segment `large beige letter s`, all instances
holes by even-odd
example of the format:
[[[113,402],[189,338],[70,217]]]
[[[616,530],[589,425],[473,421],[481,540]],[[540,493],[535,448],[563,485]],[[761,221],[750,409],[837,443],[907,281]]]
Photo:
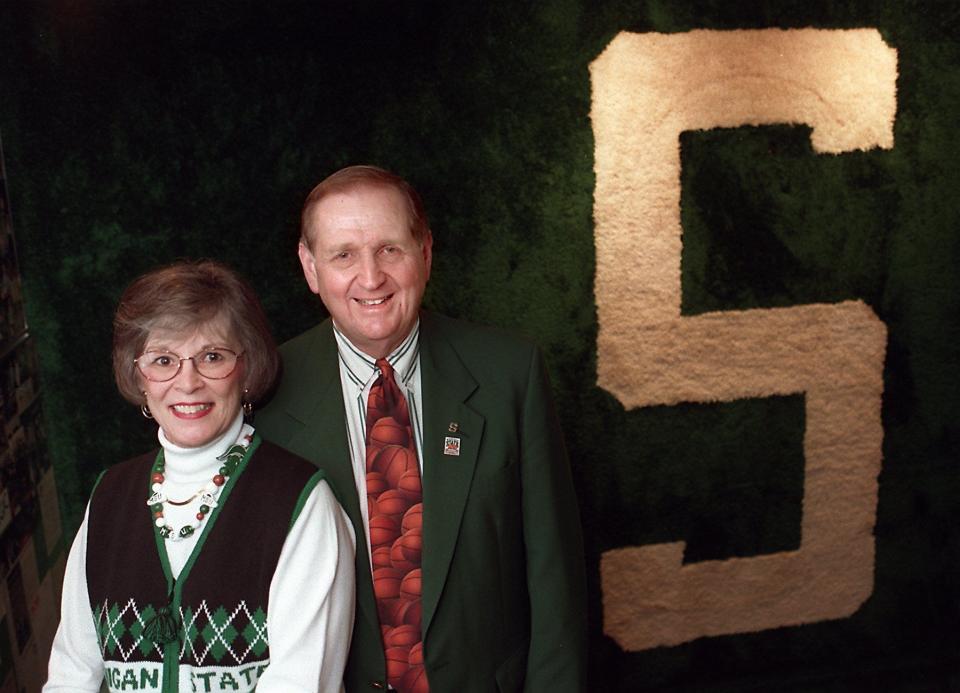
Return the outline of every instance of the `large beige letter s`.
[[[683,565],[684,542],[621,548],[605,552],[601,560],[604,630],[627,651],[683,643],[699,637],[760,630],[852,615],[873,591],[875,517],[882,438],[880,411],[886,328],[869,307],[859,301],[681,316],[680,133],[687,130],[779,123],[808,123],[815,151],[829,153],[892,146],[896,105],[896,54],[875,31],[774,30],[698,31],[674,35],[620,33],[591,65],[593,95],[591,115],[595,137],[596,300],[598,311],[598,383],[628,408],[688,402],[709,402],[803,393],[806,402],[805,477],[800,550]]]

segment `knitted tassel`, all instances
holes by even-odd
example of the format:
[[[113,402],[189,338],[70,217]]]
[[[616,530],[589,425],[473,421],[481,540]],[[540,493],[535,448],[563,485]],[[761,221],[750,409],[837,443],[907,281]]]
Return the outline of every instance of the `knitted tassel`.
[[[145,624],[144,631],[144,637],[158,645],[162,645],[174,642],[178,640],[178,625],[177,620],[167,605],[159,608],[151,619]]]

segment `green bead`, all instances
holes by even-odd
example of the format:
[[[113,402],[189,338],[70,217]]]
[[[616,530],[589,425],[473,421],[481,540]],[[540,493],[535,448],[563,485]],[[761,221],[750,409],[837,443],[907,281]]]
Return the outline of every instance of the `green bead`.
[[[151,508],[154,512],[158,512],[162,511],[163,507],[162,503],[158,503],[151,506]]]
[[[165,526],[159,530],[161,538],[166,539],[171,535],[172,531],[169,526]]]
[[[201,505],[199,508],[199,512],[205,515],[209,512],[210,508],[206,505]]]
[[[230,474],[230,470],[227,466],[223,466],[219,468],[219,474],[223,475],[225,476]]]
[[[194,532],[194,527],[187,525],[180,529],[179,535],[184,538],[191,536]]]

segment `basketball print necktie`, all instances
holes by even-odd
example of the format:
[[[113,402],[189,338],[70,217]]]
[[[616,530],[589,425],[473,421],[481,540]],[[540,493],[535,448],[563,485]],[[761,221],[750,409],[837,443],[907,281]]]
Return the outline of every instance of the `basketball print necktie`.
[[[380,372],[369,393],[366,416],[366,482],[374,593],[377,601],[389,685],[403,693],[425,693],[429,690],[424,665],[421,622],[422,487],[407,403],[395,380],[392,367],[386,359],[377,359],[376,365]]]

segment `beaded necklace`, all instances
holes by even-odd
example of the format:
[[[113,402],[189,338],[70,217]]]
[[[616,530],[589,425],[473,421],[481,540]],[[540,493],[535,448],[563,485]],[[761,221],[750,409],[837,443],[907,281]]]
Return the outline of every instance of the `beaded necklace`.
[[[154,523],[161,537],[173,541],[180,541],[193,535],[212,508],[217,507],[219,494],[226,481],[233,475],[243,458],[252,439],[252,434],[247,434],[237,443],[228,448],[226,452],[216,458],[222,465],[209,483],[190,499],[182,502],[173,501],[167,497],[163,489],[165,466],[164,451],[161,449],[151,470],[151,494],[147,500],[147,504],[153,513]],[[163,504],[185,505],[199,496],[200,505],[193,521],[176,531],[165,521]]]
[[[151,494],[146,503],[153,513],[156,530],[163,540],[180,541],[193,535],[211,509],[217,507],[220,491],[243,460],[253,439],[252,429],[221,455],[215,458],[223,464],[207,485],[187,501],[178,502],[167,499],[163,489],[165,465],[164,452],[162,447],[151,470]],[[172,606],[175,580],[169,587],[166,605],[161,605],[145,623],[143,634],[145,638],[162,646],[177,641],[179,637],[179,621]],[[201,503],[194,521],[180,528],[179,532],[174,532],[174,528],[167,524],[163,512],[163,506],[165,502],[177,505],[184,505],[194,500],[199,495]]]

